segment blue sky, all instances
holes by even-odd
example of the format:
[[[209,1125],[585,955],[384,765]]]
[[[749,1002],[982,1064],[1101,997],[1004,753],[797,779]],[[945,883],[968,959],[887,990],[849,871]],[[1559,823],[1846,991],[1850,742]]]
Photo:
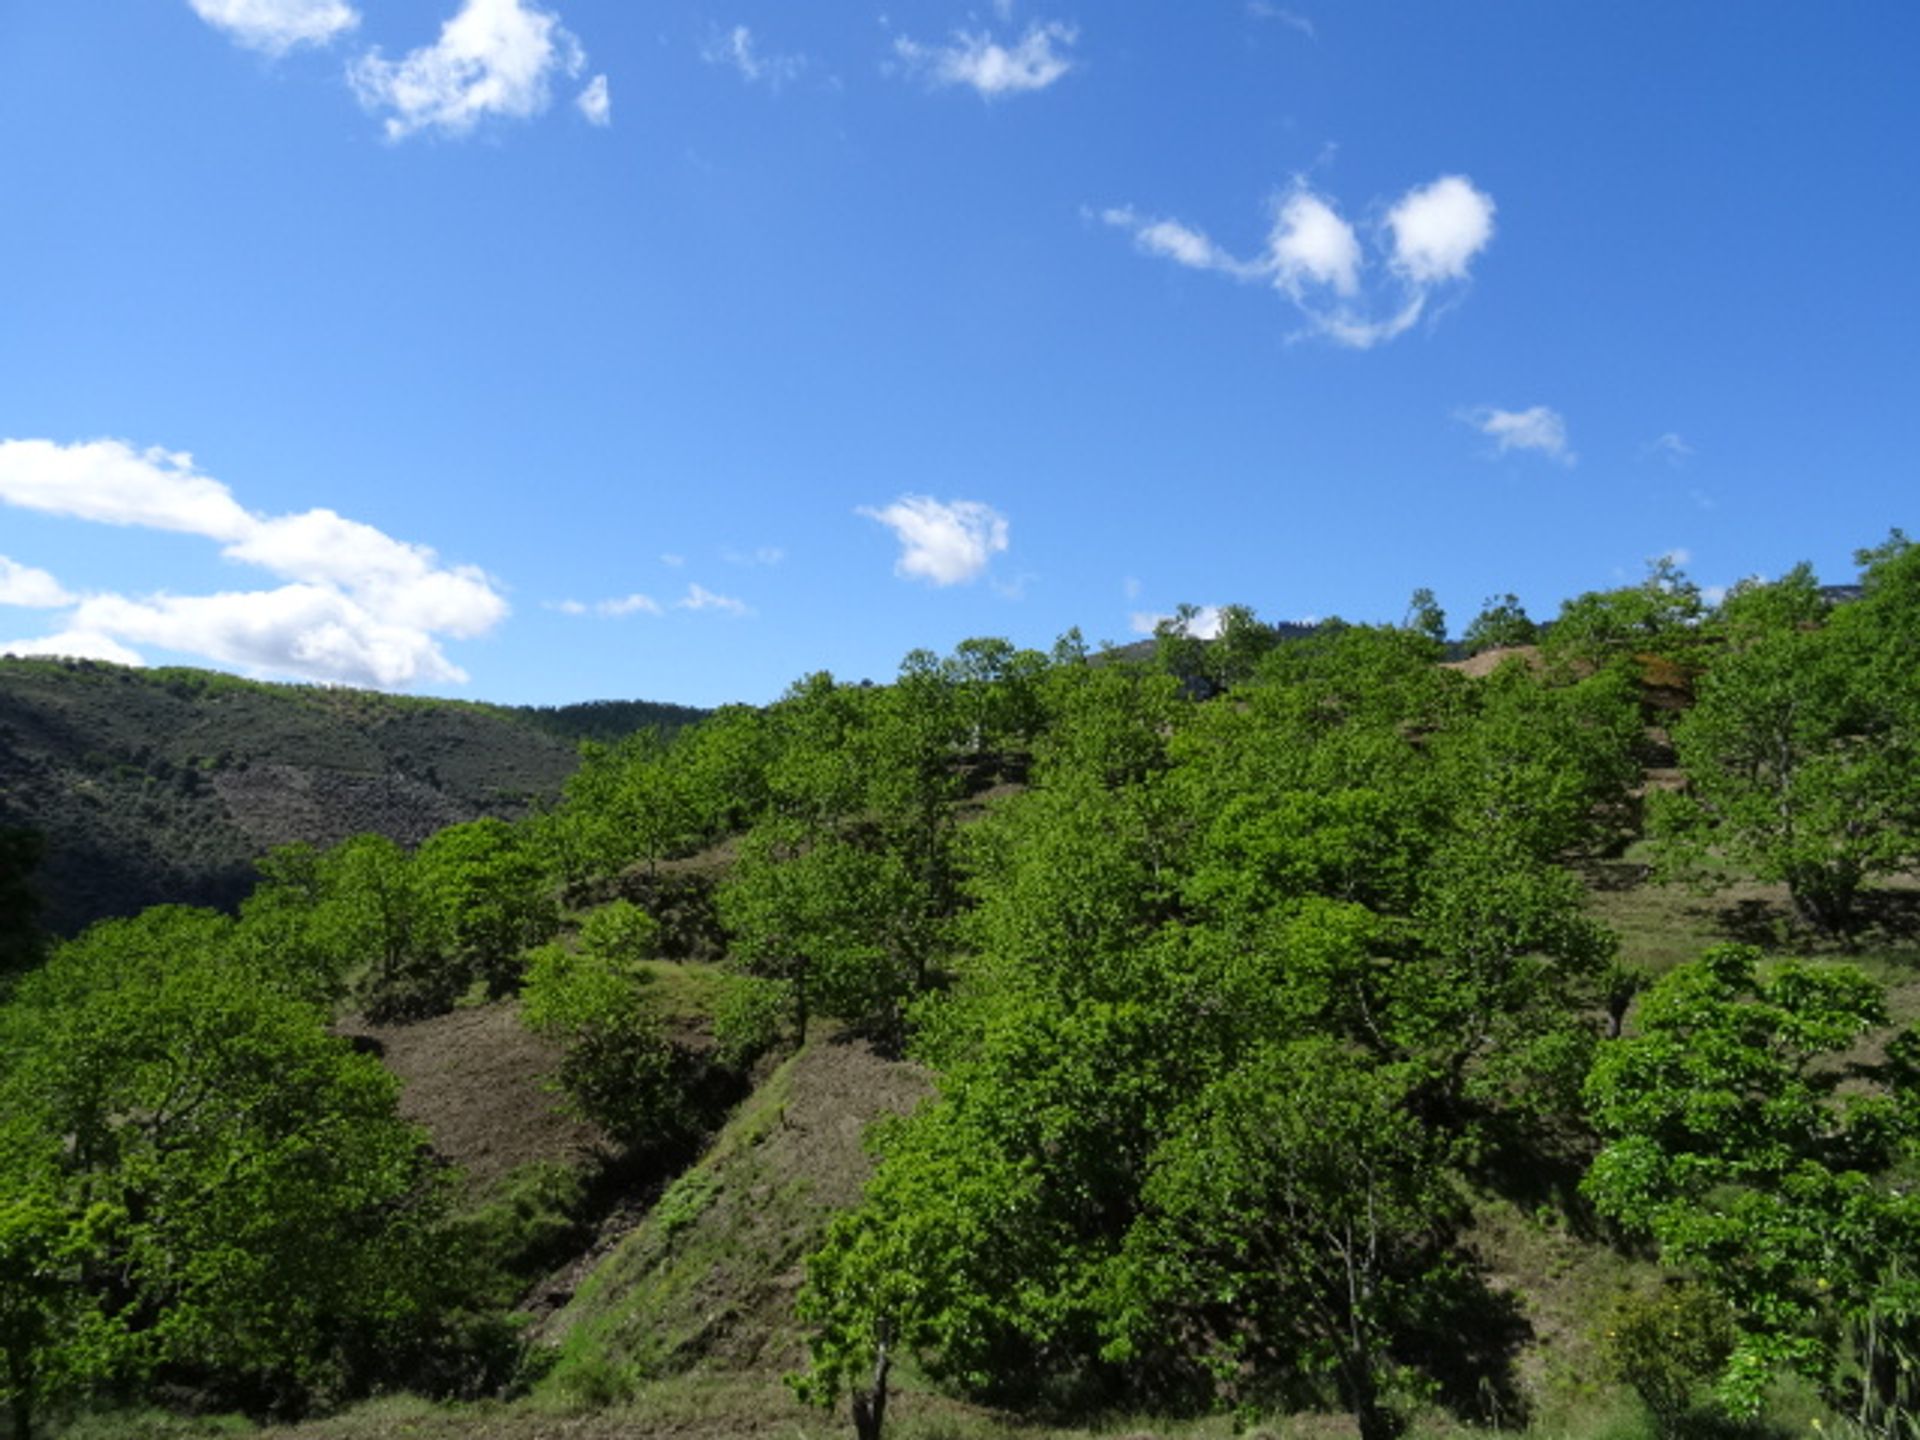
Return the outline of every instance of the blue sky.
[[[1828,579],[1915,511],[1920,412],[1920,164],[1920,11],[1906,4],[1373,3],[1351,0],[805,5],[764,0],[6,0],[0,22],[0,649],[65,651],[516,702],[638,696],[694,703],[769,699],[806,670],[887,679],[905,650],[991,633],[1043,647],[1070,624],[1118,642],[1179,602],[1252,604],[1266,618],[1398,619],[1414,586],[1433,586],[1459,628],[1490,593],[1513,590],[1540,616],[1569,594],[1637,579],[1648,557],[1676,550],[1706,586],[1811,560]]]

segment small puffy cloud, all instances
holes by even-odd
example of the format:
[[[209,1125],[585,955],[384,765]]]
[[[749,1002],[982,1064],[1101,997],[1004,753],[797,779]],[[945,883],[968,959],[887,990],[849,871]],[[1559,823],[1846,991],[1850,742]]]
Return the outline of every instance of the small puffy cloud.
[[[675,602],[675,608],[698,611],[705,610],[715,610],[735,616],[746,616],[752,613],[751,607],[739,599],[715,593],[696,583],[691,583],[684,597]]]
[[[1511,411],[1490,407],[1482,407],[1462,413],[1460,418],[1494,441],[1497,454],[1513,451],[1533,451],[1570,466],[1578,459],[1570,449],[1564,417],[1548,406],[1535,406],[1521,411]]]
[[[1435,291],[1467,282],[1472,262],[1491,240],[1494,202],[1461,176],[1447,176],[1407,191],[1370,233],[1381,264],[1370,268],[1361,232],[1341,214],[1336,204],[1298,178],[1276,203],[1264,253],[1243,260],[1180,220],[1142,216],[1130,207],[1109,208],[1099,215],[1104,222],[1131,233],[1140,251],[1191,268],[1223,274],[1238,281],[1266,283],[1290,300],[1306,320],[1305,334],[1323,336],[1350,348],[1368,349],[1407,332],[1427,314]]]
[[[1466,279],[1472,260],[1492,241],[1495,202],[1463,176],[1444,176],[1428,185],[1410,190],[1387,214],[1387,225],[1393,236],[1393,266],[1418,285]]]
[[[1185,633],[1192,638],[1210,640],[1217,638],[1222,628],[1223,608],[1217,605],[1198,606],[1184,626]],[[1148,636],[1156,634],[1160,626],[1176,619],[1175,615],[1152,612],[1133,612],[1130,616],[1130,627],[1134,633]]]
[[[1341,296],[1350,297],[1358,293],[1362,256],[1356,232],[1327,201],[1299,184],[1282,203],[1269,242],[1275,284],[1297,296],[1308,283],[1329,287]]]
[[[671,568],[679,568],[685,565],[685,556],[674,553],[663,553],[659,557],[661,563]]]
[[[241,45],[276,57],[300,45],[324,46],[359,24],[360,14],[343,0],[188,0],[192,8],[201,19],[224,32]]]
[[[617,599],[601,601],[595,606],[597,613],[612,617],[617,617],[638,613],[657,615],[664,613],[659,603],[643,593],[636,592]]]
[[[1673,547],[1652,558],[1652,562],[1656,564],[1664,563],[1676,567],[1684,567],[1692,562],[1692,553],[1687,547]]]
[[[488,117],[529,119],[547,110],[555,76],[577,77],[585,68],[586,52],[555,15],[529,0],[463,0],[459,13],[444,23],[438,40],[395,61],[384,58],[376,48],[351,65],[348,76],[363,105],[372,112],[388,112],[384,127],[388,138],[396,141],[430,128],[452,137],[467,134]]]
[[[730,67],[750,84],[763,83],[776,90],[798,78],[808,63],[803,55],[766,54],[758,46],[749,27],[745,25],[736,25],[724,32],[716,31],[702,48],[701,54],[706,63]]]
[[[859,507],[857,513],[886,525],[900,542],[901,552],[895,564],[895,573],[906,578],[918,578],[943,587],[975,580],[985,571],[994,556],[1009,549],[1009,525],[1004,515],[982,502],[967,500],[941,502],[926,496],[908,495],[883,508]]]
[[[0,555],[0,605],[28,608],[64,608],[78,599],[63,588],[49,572],[17,563],[4,555]]]
[[[491,630],[508,613],[507,603],[484,573],[470,566],[444,566],[427,546],[404,542],[324,508],[268,518],[245,509],[222,482],[198,472],[189,455],[106,440],[64,446],[42,440],[0,440],[0,502],[86,521],[194,534],[218,543],[225,559],[262,569],[289,583],[276,589],[140,599],[109,593],[49,600],[46,608],[70,609],[61,633],[36,644],[71,648],[81,636],[96,656],[122,659],[125,643],[156,645],[251,670],[335,683],[401,687],[423,681],[460,681],[467,677],[440,649],[441,637],[470,638]],[[44,595],[46,579],[19,582]],[[113,657],[98,642],[122,648]]]
[[[576,97],[575,104],[587,121],[598,127],[608,127],[611,123],[611,105],[608,78],[605,74],[596,74]]]
[[[637,592],[625,596],[590,602],[568,599],[549,603],[547,608],[572,616],[598,616],[604,618],[620,618],[636,614],[659,616],[665,613],[664,607],[650,596]]]
[[[1003,45],[989,33],[956,32],[946,45],[929,45],[898,36],[893,50],[906,71],[924,75],[935,87],[966,86],[988,100],[1044,90],[1072,70],[1075,62],[1063,52],[1077,43],[1078,33],[1074,27],[1060,22],[1032,23],[1019,41]]]

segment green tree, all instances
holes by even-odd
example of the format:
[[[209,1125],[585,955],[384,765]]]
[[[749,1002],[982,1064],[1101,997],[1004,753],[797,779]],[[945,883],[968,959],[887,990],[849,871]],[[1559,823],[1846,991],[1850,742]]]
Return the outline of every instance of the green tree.
[[[1387,1394],[1397,1369],[1389,1351],[1446,1261],[1445,1238],[1458,1206],[1442,1170],[1444,1141],[1413,1109],[1414,1077],[1323,1039],[1262,1046],[1199,1095],[1152,1158],[1143,1191],[1144,1218],[1130,1231],[1109,1327],[1108,1358],[1136,1361],[1177,1348],[1162,1364],[1202,1364],[1224,1378],[1248,1368],[1329,1374],[1365,1440],[1380,1440],[1399,1431]]]
[[[730,959],[749,975],[786,984],[791,999],[794,1041],[804,1044],[812,1018],[821,1014],[850,1021],[874,1023],[891,1038],[899,1038],[902,1004],[913,991],[921,966],[912,919],[925,911],[925,902],[899,856],[832,837],[811,841],[793,825],[768,823],[756,828],[743,842],[739,861],[716,897],[721,918],[730,935]]]
[[[1862,1073],[1841,1058],[1888,1019],[1881,990],[1856,970],[1785,963],[1764,973],[1752,947],[1723,946],[1663,977],[1639,1003],[1636,1034],[1604,1046],[1587,1087],[1594,1122],[1606,1142],[1584,1184],[1600,1213],[1659,1242],[1663,1259],[1697,1276],[1732,1308],[1736,1334],[1717,1387],[1721,1402],[1736,1415],[1758,1414],[1771,1379],[1784,1368],[1806,1375],[1876,1435],[1906,1435],[1920,1414],[1920,1274],[1920,1200],[1903,1181],[1920,1125],[1914,1066],[1920,1047],[1910,1032],[1891,1043],[1886,1063]]]
[[[444,1189],[419,1134],[395,1115],[396,1080],[326,1031],[326,1014],[302,994],[302,982],[235,949],[233,922],[209,913],[165,908],[98,926],[61,948],[19,990],[0,1023],[9,1049],[0,1083],[0,1251],[0,1323],[8,1350],[8,1387],[16,1410],[147,1376],[195,1385],[218,1400],[262,1412],[296,1408],[319,1396],[347,1394],[391,1372],[396,1356],[417,1354],[442,1293]]]
[[[509,993],[518,983],[521,955],[551,936],[558,925],[558,914],[547,869],[528,832],[497,819],[486,818],[442,829],[421,845],[412,862],[454,975],[483,982],[494,997]]]
[[[1654,796],[1650,817],[1669,872],[1709,883],[1725,883],[1715,865],[1728,859],[1764,881],[1786,884],[1801,920],[1826,934],[1845,935],[1853,926],[1857,896],[1869,878],[1903,870],[1920,854],[1920,783],[1916,783],[1916,733],[1901,720],[1902,698],[1914,681],[1879,661],[1889,638],[1870,609],[1822,626],[1805,619],[1820,602],[1812,576],[1803,568],[1778,586],[1751,589],[1728,601],[1728,641],[1697,684],[1697,705],[1672,728],[1675,748],[1690,781],[1685,791]]]
[[[693,1056],[669,1039],[649,995],[650,979],[630,955],[633,932],[645,929],[629,920],[621,926],[627,933],[611,944],[601,935],[574,952],[557,943],[541,946],[530,955],[522,996],[521,1018],[529,1029],[563,1047],[557,1079],[574,1113],[598,1125],[622,1144],[639,1147],[671,1144],[686,1137],[695,1121],[690,1103],[698,1066]]]
[[[1564,602],[1559,614],[1543,636],[1543,648],[1555,661],[1597,665],[1651,656],[1677,663],[1689,660],[1697,646],[1700,622],[1706,610],[1699,588],[1670,556],[1650,561],[1647,576],[1639,585],[1607,591],[1589,592]]]
[[[1421,586],[1412,593],[1401,628],[1410,633],[1423,637],[1437,646],[1443,646],[1447,639],[1447,625],[1445,613],[1432,590]]]
[[[1465,631],[1463,641],[1470,654],[1478,654],[1490,649],[1526,646],[1536,643],[1539,631],[1516,596],[1508,593],[1501,596],[1489,597]]]

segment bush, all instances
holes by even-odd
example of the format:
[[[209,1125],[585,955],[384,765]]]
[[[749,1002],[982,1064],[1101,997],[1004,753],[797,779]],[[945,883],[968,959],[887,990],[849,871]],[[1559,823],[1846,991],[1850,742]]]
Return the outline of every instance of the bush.
[[[1608,1365],[1635,1390],[1650,1412],[1661,1436],[1677,1435],[1687,1415],[1705,1398],[1707,1384],[1722,1371],[1735,1342],[1732,1318],[1726,1302],[1701,1285],[1682,1281],[1667,1284],[1654,1293],[1636,1293],[1619,1297],[1608,1314],[1600,1348]]]
[[[698,1060],[668,1040],[646,992],[646,975],[624,964],[550,943],[530,953],[523,992],[522,1020],[531,1030],[565,1047],[557,1079],[573,1113],[602,1127],[619,1142],[631,1146],[673,1144],[693,1127],[689,1097]]]
[[[721,1064],[744,1069],[779,1043],[793,1006],[790,983],[747,976],[728,976],[724,979],[712,1024]]]
[[[632,964],[652,957],[657,949],[661,933],[661,925],[644,910],[630,901],[622,899],[614,901],[588,914],[580,926],[579,941],[583,951],[605,962]]]

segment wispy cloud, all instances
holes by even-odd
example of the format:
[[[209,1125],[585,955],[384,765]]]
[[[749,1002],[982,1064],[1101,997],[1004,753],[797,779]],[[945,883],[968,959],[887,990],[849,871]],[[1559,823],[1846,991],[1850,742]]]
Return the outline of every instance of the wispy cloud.
[[[444,566],[429,547],[398,540],[326,508],[268,517],[244,508],[224,484],[198,471],[190,455],[107,440],[65,445],[38,439],[0,441],[0,503],[85,521],[196,535],[218,543],[225,558],[263,570],[286,582],[275,589],[136,598],[112,593],[69,594],[45,607],[67,610],[60,632],[30,642],[46,653],[85,642],[93,655],[137,663],[134,645],[152,645],[251,670],[329,682],[398,688],[424,681],[464,681],[467,675],[442,650],[443,638],[471,638],[489,631],[509,612],[493,580],[473,566]],[[44,581],[19,582],[44,593]]]
[[[1246,8],[1248,15],[1256,19],[1276,22],[1311,39],[1317,39],[1317,29],[1310,18],[1296,11],[1272,3],[1268,0],[1249,0]]]
[[[1534,406],[1525,410],[1511,411],[1489,406],[1460,411],[1458,417],[1494,442],[1496,455],[1520,450],[1535,452],[1568,466],[1575,464],[1577,457],[1569,446],[1566,424],[1561,414],[1547,406]]]
[[[1276,200],[1264,251],[1253,258],[1241,258],[1212,241],[1205,233],[1179,220],[1146,216],[1129,206],[1109,208],[1099,214],[1104,223],[1130,233],[1141,252],[1193,269],[1219,273],[1240,281],[1265,283],[1288,298],[1307,322],[1307,333],[1322,335],[1351,348],[1365,349],[1397,337],[1421,320],[1435,294],[1465,285],[1473,262],[1493,239],[1495,204],[1464,176],[1445,176],[1408,191],[1388,210],[1374,237],[1379,261],[1371,266],[1359,230],[1341,215],[1335,203],[1299,178]]]
[[[1662,434],[1641,448],[1641,458],[1658,458],[1677,468],[1681,466],[1696,453],[1695,448],[1678,433],[1669,431]]]
[[[374,48],[352,63],[348,77],[366,109],[386,114],[385,133],[395,141],[429,130],[448,136],[466,135],[487,118],[531,119],[548,109],[555,77],[579,77],[586,65],[586,51],[558,17],[529,0],[463,0],[458,14],[444,23],[438,40],[394,62]],[[578,101],[590,120],[603,124],[610,118],[610,101],[603,76],[595,78]]]
[[[276,57],[300,45],[324,46],[357,26],[361,17],[355,8],[341,0],[188,0],[197,16],[245,47]]]
[[[946,44],[926,44],[901,36],[894,41],[894,53],[906,73],[921,75],[934,87],[964,86],[990,100],[1047,89],[1071,71],[1076,63],[1066,52],[1078,42],[1077,28],[1060,22],[1035,22],[1017,42],[1002,43],[989,32],[956,31]]]
[[[976,580],[989,566],[994,556],[1009,549],[1009,525],[1006,518],[990,506],[972,499],[941,502],[926,496],[908,495],[883,508],[859,507],[856,513],[879,522],[893,531],[901,547],[894,572],[904,578],[917,578],[942,587]]]
[[[644,593],[636,593],[589,602],[572,599],[549,602],[547,608],[569,615],[616,619],[639,615],[663,617],[672,609],[693,611],[714,610],[737,616],[747,616],[753,613],[752,608],[739,599],[716,593],[697,583],[690,583],[683,597],[665,604]]]
[[[776,91],[799,77],[808,66],[806,56],[798,54],[769,54],[760,49],[749,26],[741,24],[724,31],[716,31],[702,48],[702,57],[707,63],[731,67],[749,84],[764,84]]]
[[[743,567],[772,567],[781,564],[786,558],[786,551],[779,546],[761,545],[749,550],[726,548],[721,551],[721,558],[728,564]]]

